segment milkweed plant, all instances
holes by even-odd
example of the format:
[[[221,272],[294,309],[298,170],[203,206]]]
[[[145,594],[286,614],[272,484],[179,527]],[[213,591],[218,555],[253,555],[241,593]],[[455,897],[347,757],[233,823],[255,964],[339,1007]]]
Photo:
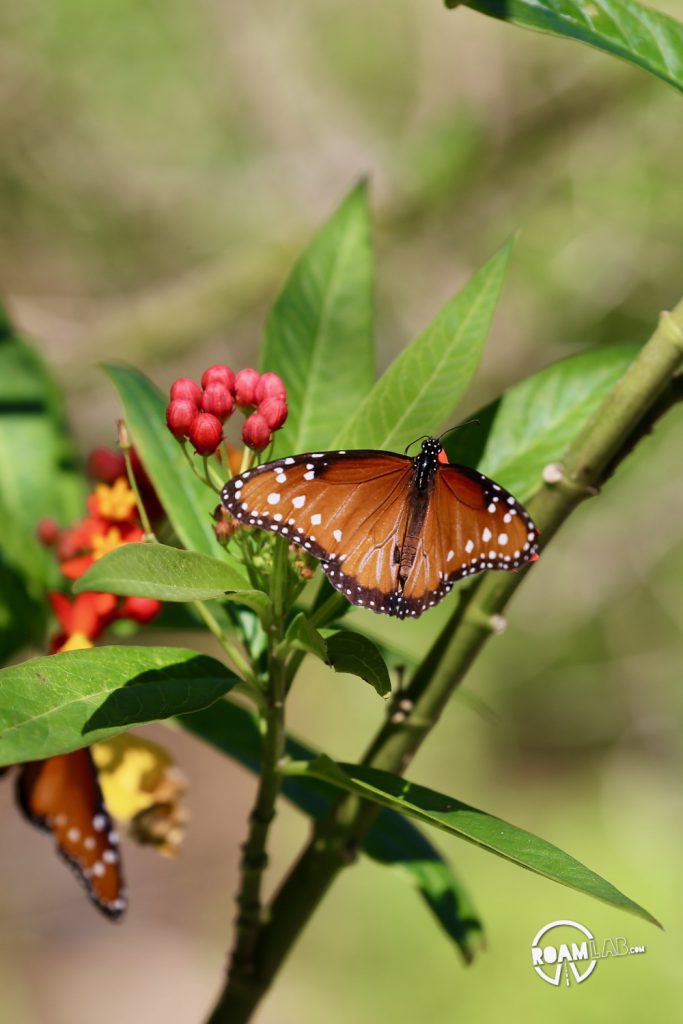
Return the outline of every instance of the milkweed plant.
[[[246,1022],[274,980],[287,954],[339,874],[364,855],[395,870],[396,885],[407,880],[466,964],[482,949],[483,924],[469,891],[448,860],[454,844],[434,845],[435,830],[656,924],[653,915],[573,855],[509,822],[460,800],[456,779],[443,778],[443,792],[406,780],[413,759],[478,654],[505,626],[508,604],[531,570],[543,588],[544,550],[580,503],[600,500],[601,487],[679,397],[683,348],[683,304],[660,316],[649,339],[580,352],[520,380],[475,414],[477,429],[451,431],[444,439],[447,459],[492,477],[524,504],[540,532],[540,561],[508,572],[483,571],[457,583],[408,666],[398,637],[407,624],[395,618],[379,635],[371,609],[354,608],[320,571],[316,557],[284,536],[238,520],[219,499],[225,483],[263,463],[308,452],[367,449],[402,453],[413,440],[451,427],[482,356],[514,245],[505,242],[377,378],[373,316],[373,258],[366,186],[354,188],[301,254],[268,316],[257,370],[223,363],[175,381],[168,396],[136,368],[110,362],[104,368],[122,406],[115,448],[92,451],[83,475],[70,440],[57,387],[34,349],[3,319],[0,355],[4,457],[0,464],[4,609],[3,658],[14,663],[22,651],[44,652],[0,670],[0,771],[91,749],[104,804],[123,832],[122,859],[128,842],[142,841],[171,856],[183,842],[185,775],[162,748],[129,732],[149,722],[166,721],[254,772],[254,801],[244,832],[235,920],[225,893],[230,966],[210,1021]],[[288,698],[306,658],[373,688],[383,721],[357,762],[341,762],[298,735],[287,715]],[[265,901],[272,825],[282,801],[288,801],[310,820],[310,839]],[[216,639],[221,657],[200,654],[182,641],[203,627]],[[171,614],[177,644],[155,646],[151,625]],[[635,35],[625,56],[666,79],[656,54],[640,55]],[[593,24],[594,45],[614,51],[608,29]]]

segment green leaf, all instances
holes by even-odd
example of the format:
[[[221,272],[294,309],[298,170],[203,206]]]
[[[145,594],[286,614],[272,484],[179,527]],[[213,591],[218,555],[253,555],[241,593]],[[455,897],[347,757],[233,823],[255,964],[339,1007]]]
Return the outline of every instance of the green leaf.
[[[445,446],[450,460],[476,467],[506,487],[524,502],[538,489],[544,467],[561,460],[567,447],[607,396],[638,352],[638,346],[627,344],[590,351],[557,362],[512,387],[499,398],[475,414],[480,423],[455,432],[446,439]]]
[[[374,380],[373,303],[373,265],[366,188],[364,183],[354,189],[315,237],[297,263],[275,304],[267,324],[261,369],[278,373],[286,383],[289,413],[285,427],[276,434],[276,452],[286,453],[325,449],[349,417],[349,410],[356,408],[371,388]]]
[[[653,9],[628,0],[465,0],[466,5],[484,14],[523,27],[562,37],[576,39],[643,68],[679,89],[683,90],[683,26],[671,17]],[[459,0],[446,0],[446,7],[459,6]]]
[[[391,866],[395,872],[417,890],[446,932],[457,945],[466,962],[471,962],[482,943],[484,929],[465,888],[439,852],[419,830],[402,815],[383,808],[363,841],[363,851],[378,862]],[[184,728],[255,772],[259,771],[261,742],[256,716],[231,701],[219,701],[207,709],[183,716],[177,720]],[[314,778],[284,778],[283,791],[288,800],[313,819],[319,820],[330,812],[338,797],[338,791],[333,787]],[[296,760],[311,759],[316,755],[312,749],[292,737],[286,737],[287,756]]]
[[[444,423],[467,388],[479,362],[501,289],[511,250],[511,243],[507,243],[465,286],[444,308],[427,328],[396,358],[337,435],[333,447],[354,448],[381,448],[400,451],[418,436],[435,431]]]
[[[326,640],[327,660],[337,672],[356,675],[371,685],[379,695],[385,698],[391,695],[391,683],[388,669],[376,644],[364,636],[350,631],[341,631],[329,635]]]
[[[4,313],[0,308],[0,491],[5,512],[21,523],[25,536],[35,543],[33,536],[37,523],[44,517],[51,516],[64,526],[82,513],[84,498],[83,482],[75,469],[75,453],[67,428],[60,396],[56,386],[36,351],[14,334]]]
[[[84,504],[84,484],[75,469],[75,454],[65,421],[60,395],[50,375],[35,350],[14,334],[5,313],[0,308],[0,523],[0,602],[5,608],[0,614],[0,649],[6,658],[29,640],[40,642],[47,614],[45,588],[56,583],[58,576],[55,557],[38,542],[35,532],[38,521],[49,516],[65,526],[82,513]]]
[[[286,634],[286,639],[291,647],[312,654],[325,663],[329,665],[327,647],[324,639],[311,623],[306,613],[299,612],[289,625]]]
[[[0,670],[0,766],[62,754],[140,725],[206,707],[230,690],[239,679],[218,661],[190,650],[165,647],[106,646],[34,659],[20,665]]]
[[[263,592],[253,590],[244,575],[232,565],[196,552],[171,547],[156,543],[130,543],[113,550],[94,563],[73,585],[74,593],[89,591],[107,592],[124,596],[152,597],[162,601],[184,602],[197,600],[226,599],[245,604],[257,611],[264,611],[269,605],[268,597]]]
[[[166,400],[159,390],[140,372],[127,366],[109,364],[105,368],[117,389],[124,408],[125,420],[132,440],[178,538],[184,547],[234,563],[234,557],[218,543],[213,531],[212,514],[219,501],[218,496],[198,479],[189,466],[179,443],[173,438],[165,424]]]
[[[33,596],[30,584],[18,571],[8,564],[3,564],[4,560],[0,551],[0,664],[5,662],[24,646],[32,645],[36,647],[42,646],[47,623],[47,607],[42,593],[37,597]]]
[[[507,822],[438,792],[410,782],[389,772],[358,765],[334,762],[324,754],[312,761],[288,764],[284,770],[289,776],[318,778],[384,806],[446,831],[533,872],[645,919],[661,927],[655,918],[600,876],[558,848],[534,835]]]

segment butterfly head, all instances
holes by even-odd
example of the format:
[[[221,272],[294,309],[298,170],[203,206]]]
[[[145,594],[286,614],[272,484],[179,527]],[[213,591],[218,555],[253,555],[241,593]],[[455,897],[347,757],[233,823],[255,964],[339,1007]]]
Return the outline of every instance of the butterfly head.
[[[443,447],[439,439],[433,437],[429,437],[423,441],[421,447],[423,455],[436,461],[441,461],[440,456],[443,451]]]
[[[441,443],[437,438],[429,437],[422,442],[420,454],[413,461],[415,468],[415,485],[419,491],[426,491],[431,488],[441,457],[443,449]]]

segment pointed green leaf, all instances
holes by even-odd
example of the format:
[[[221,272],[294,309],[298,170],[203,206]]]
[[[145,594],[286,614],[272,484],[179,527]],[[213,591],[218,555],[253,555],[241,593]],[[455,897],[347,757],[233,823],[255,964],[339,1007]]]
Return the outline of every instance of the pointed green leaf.
[[[106,646],[38,658],[0,671],[0,765],[12,764],[61,754],[117,734],[135,726],[206,707],[230,690],[239,679],[218,661],[190,650],[164,647]]]
[[[94,563],[73,585],[74,593],[89,591],[107,592],[119,595],[149,597],[164,601],[184,602],[197,600],[228,599],[247,605],[262,613],[269,605],[268,596],[252,589],[245,575],[232,565],[199,553],[155,543],[130,543],[113,550]]]
[[[297,263],[274,306],[267,325],[261,364],[263,370],[278,373],[286,383],[289,413],[285,427],[276,434],[276,452],[288,453],[325,448],[371,388],[374,378],[373,307],[373,266],[366,186],[362,184],[352,191],[328,222],[320,230]]]
[[[325,663],[329,663],[326,644],[324,639],[311,623],[306,613],[298,613],[289,625],[286,635],[286,639],[291,647],[312,654]]]
[[[356,675],[371,685],[379,695],[385,698],[391,694],[391,683],[388,669],[376,644],[363,635],[347,631],[341,631],[329,635],[326,641],[327,659],[336,672]]]
[[[499,398],[475,414],[480,423],[454,432],[444,442],[450,460],[476,467],[502,484],[524,502],[540,486],[543,470],[547,465],[561,460],[568,446],[607,396],[638,352],[638,346],[627,344],[590,351],[567,358],[549,366],[512,387]]]
[[[358,765],[334,762],[324,754],[312,761],[293,763],[284,768],[289,776],[318,778],[384,806],[446,831],[531,871],[643,918],[661,927],[654,917],[600,876],[572,857],[546,841],[507,822],[438,792],[410,782],[389,772]]]
[[[483,926],[463,884],[440,853],[418,829],[402,815],[383,808],[363,841],[363,852],[381,863],[391,866],[395,872],[417,890],[447,934],[454,940],[466,962],[471,962],[481,946],[483,938]],[[178,722],[184,728],[255,772],[259,771],[261,743],[257,720],[252,713],[230,701],[218,701],[209,708],[179,718]],[[283,793],[297,807],[316,821],[330,812],[338,796],[338,790],[316,778],[284,778]],[[311,759],[316,755],[310,747],[291,737],[286,737],[287,756],[296,760]]]
[[[189,466],[180,445],[170,433],[165,424],[166,400],[159,390],[140,372],[128,366],[110,364],[105,367],[117,390],[124,408],[125,420],[133,442],[178,538],[184,547],[210,555],[228,562],[234,562],[233,556],[218,543],[213,531],[212,513],[219,502],[218,496],[198,479]]]
[[[581,41],[636,65],[683,91],[683,25],[668,15],[630,0],[464,0],[466,5],[484,14],[525,28]],[[446,0],[446,7],[456,7],[461,0]]]
[[[451,413],[468,386],[478,365],[500,293],[511,250],[509,242],[486,264],[444,308],[433,321],[392,363],[338,434],[333,447],[353,448],[381,448],[400,451],[418,436],[437,431]]]

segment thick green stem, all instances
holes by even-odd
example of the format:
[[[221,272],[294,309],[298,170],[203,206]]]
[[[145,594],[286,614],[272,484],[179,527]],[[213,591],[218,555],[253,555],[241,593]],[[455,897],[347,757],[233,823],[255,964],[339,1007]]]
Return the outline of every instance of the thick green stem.
[[[643,424],[683,359],[683,302],[670,314],[663,314],[655,333],[567,452],[562,466],[547,467],[542,486],[527,507],[540,529],[543,547],[579,503],[595,494],[604,477],[630,450]],[[491,573],[475,582],[462,595],[451,617],[405,691],[398,695],[384,724],[369,747],[362,763],[398,773],[403,773],[486,641],[504,626],[502,612],[529,569],[517,573]],[[342,868],[352,861],[378,810],[374,805],[345,796],[328,819],[317,823],[310,841],[272,902],[269,924],[262,931],[256,952],[257,973],[247,997],[234,1004],[230,1024],[243,1024],[249,1019],[314,910]]]
[[[232,1021],[237,1007],[247,1006],[253,1001],[258,985],[256,951],[263,923],[262,887],[268,862],[267,843],[282,783],[281,766],[285,751],[285,708],[286,686],[285,652],[282,645],[287,597],[288,562],[287,546],[279,537],[274,546],[271,591],[273,614],[269,627],[268,670],[268,684],[266,704],[260,718],[261,743],[261,770],[256,799],[250,816],[248,834],[242,849],[240,885],[236,899],[238,910],[235,939],[225,988],[209,1019],[210,1024],[225,1024]]]

